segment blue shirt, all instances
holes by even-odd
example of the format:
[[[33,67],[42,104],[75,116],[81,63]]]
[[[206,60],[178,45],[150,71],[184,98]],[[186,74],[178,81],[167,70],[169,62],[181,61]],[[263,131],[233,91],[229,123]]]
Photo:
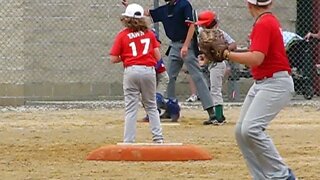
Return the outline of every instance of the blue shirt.
[[[162,22],[166,34],[169,39],[173,41],[184,41],[187,35],[189,27],[189,23],[194,21],[193,18],[193,12],[192,7],[188,0],[176,0],[176,2],[172,5],[169,4],[169,3],[152,10],[150,10],[150,14],[152,18],[154,23],[158,22]]]

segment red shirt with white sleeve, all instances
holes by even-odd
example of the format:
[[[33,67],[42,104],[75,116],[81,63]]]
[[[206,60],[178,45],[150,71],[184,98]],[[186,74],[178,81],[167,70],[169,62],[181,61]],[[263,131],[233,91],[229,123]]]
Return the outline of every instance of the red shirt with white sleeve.
[[[272,77],[273,74],[280,71],[287,71],[291,74],[291,69],[289,63],[285,50],[283,41],[282,32],[280,25],[276,17],[270,13],[261,16],[258,20],[253,27],[252,32],[250,36],[251,43],[250,47],[250,51],[257,51],[262,53],[266,56],[263,61],[259,66],[255,66],[251,67],[252,75],[254,79],[258,80],[267,77],[267,78]]]
[[[160,46],[154,34],[151,30],[134,32],[131,29],[125,28],[116,35],[114,42],[109,54],[115,56],[119,56],[123,62],[124,67],[133,66],[131,65],[136,65],[155,66],[157,62],[154,56],[154,49]]]

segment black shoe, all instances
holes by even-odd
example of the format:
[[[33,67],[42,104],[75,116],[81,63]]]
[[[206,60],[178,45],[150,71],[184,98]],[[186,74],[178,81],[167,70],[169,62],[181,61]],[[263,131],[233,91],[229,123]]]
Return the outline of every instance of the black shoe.
[[[216,116],[214,116],[208,120],[204,121],[203,124],[204,125],[215,125],[217,126],[222,125],[226,123],[226,119],[224,115],[221,119],[217,119]]]
[[[147,114],[142,120],[142,122],[149,122],[149,118]]]
[[[212,122],[216,120],[216,116],[213,116],[211,117],[207,120],[203,122],[203,125],[211,125],[214,123]]]
[[[227,122],[225,120],[219,121],[220,120],[215,120],[211,123],[215,126],[219,126],[224,124]]]
[[[288,176],[287,180],[296,180],[296,178],[291,169],[287,170],[289,171],[289,178]]]
[[[169,118],[171,118],[171,122],[178,122],[178,120],[180,117],[180,112],[179,114],[173,115]]]
[[[215,121],[210,119],[205,121],[204,120],[203,125],[212,125],[213,123],[211,122]]]
[[[171,119],[171,117],[167,111],[165,111],[160,117],[160,119]]]

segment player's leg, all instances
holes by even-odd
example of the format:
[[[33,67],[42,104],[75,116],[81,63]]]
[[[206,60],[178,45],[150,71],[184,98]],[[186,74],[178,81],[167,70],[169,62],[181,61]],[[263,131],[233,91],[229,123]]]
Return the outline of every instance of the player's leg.
[[[167,98],[176,99],[175,89],[176,85],[176,80],[182,67],[184,62],[183,61],[180,56],[180,50],[182,46],[182,44],[178,42],[174,42],[170,45],[171,47],[168,56],[167,68],[167,72],[169,77],[169,82],[167,88]],[[162,119],[171,119],[170,114],[168,111],[168,109],[166,109],[166,110],[161,116]]]
[[[225,117],[224,118],[223,107],[223,102],[224,102],[222,94],[223,79],[225,74],[226,69],[226,65],[225,62],[222,62],[217,64],[216,69],[217,69],[214,75],[216,78],[215,84],[213,85],[217,88],[213,88],[215,89],[211,91],[213,97],[217,97],[215,98],[213,98],[215,108],[216,116],[217,119],[220,123],[220,120],[224,121]],[[213,83],[212,81],[211,84]],[[211,87],[212,89],[212,86]]]
[[[188,82],[190,93],[191,94],[190,97],[189,97],[185,100],[188,102],[194,102],[198,100],[196,87],[194,82],[189,74],[187,70],[186,69],[186,74]]]
[[[215,125],[219,125],[224,123],[225,121],[225,117],[223,113],[223,105],[222,88],[223,78],[225,73],[226,67],[225,63],[223,61],[222,63],[218,63],[214,66],[215,65],[211,65],[210,70],[210,82],[211,88],[210,86],[210,91],[215,109],[215,120],[211,121],[210,122]],[[209,121],[208,124],[210,124]]]
[[[255,165],[252,169],[258,168],[252,172],[262,171],[253,175],[258,179],[286,179],[289,175],[288,167],[286,166],[274,145],[270,137],[266,134],[265,129],[280,111],[284,107],[288,104],[292,96],[293,88],[293,83],[291,78],[282,78],[268,79],[262,83],[255,86],[255,96],[242,122],[241,131],[239,135],[250,149],[252,154],[245,157],[251,165]]]
[[[145,68],[145,70],[140,72],[140,76],[141,80],[140,79],[141,87],[141,95],[145,110],[146,111],[149,118],[149,121],[150,127],[153,137],[152,137],[154,142],[159,142],[163,141],[162,129],[161,127],[159,113],[157,109],[156,98],[156,77],[154,68],[148,67],[149,68]]]
[[[167,93],[166,94],[168,84],[169,82],[169,77],[167,71],[163,71],[165,72],[159,73],[157,75],[157,88],[156,92],[161,94],[164,97],[168,96],[166,95]]]
[[[239,82],[240,78],[239,71],[240,65],[239,63],[229,62],[228,63],[230,73],[229,71],[229,73],[227,90],[228,98],[231,101],[239,101],[240,97],[240,93]]]
[[[182,67],[184,62],[183,61],[180,57],[180,50],[183,44],[175,42],[171,44],[171,49],[169,53],[168,60],[168,68],[167,70],[169,78],[169,81],[167,89],[167,94],[168,98],[176,98],[175,89],[176,84],[176,80]]]
[[[139,74],[133,67],[129,67],[125,69],[124,73],[123,88],[124,92],[125,108],[125,117],[124,138],[124,142],[127,143],[132,143],[135,141],[136,131],[136,125],[137,113],[139,105],[140,94],[139,79]]]
[[[239,118],[236,124],[235,131],[235,136],[237,143],[238,146],[244,158],[251,175],[252,175],[254,180],[259,178],[263,176],[263,174],[261,174],[262,170],[261,171],[260,166],[256,160],[255,154],[252,152],[246,140],[242,135],[243,123],[244,120],[248,110],[250,107],[255,95],[255,93],[254,88],[255,90],[254,84],[249,90],[246,97],[244,101],[241,109]]]
[[[192,78],[196,86],[198,94],[199,97],[201,102],[204,109],[212,108],[213,106],[213,104],[212,99],[210,94],[209,89],[205,81],[205,79],[200,69],[198,61],[196,57],[192,48],[190,49],[189,47],[189,52],[187,56],[184,60],[184,62],[190,75]],[[191,45],[192,47],[194,46],[192,45]]]
[[[210,85],[211,87],[210,82],[210,74],[209,67],[208,66],[210,65],[204,65],[200,66],[200,68],[204,77],[206,81],[204,82],[206,82],[209,89],[210,91]]]
[[[165,71],[161,73],[156,73],[156,82],[157,86],[156,87],[156,92],[159,93],[157,94],[162,96],[161,98],[161,102],[163,98],[167,96],[166,93],[167,88],[169,80],[169,79],[168,75],[166,71]],[[144,122],[149,122],[149,118],[147,114],[143,119]],[[160,112],[163,107],[159,107],[157,104],[158,111]]]

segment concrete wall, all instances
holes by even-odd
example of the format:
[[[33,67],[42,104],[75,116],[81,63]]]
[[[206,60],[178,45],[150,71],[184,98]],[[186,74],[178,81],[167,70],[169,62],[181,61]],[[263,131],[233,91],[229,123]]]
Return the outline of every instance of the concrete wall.
[[[76,0],[63,0],[59,1],[43,0],[1,0],[0,5],[0,84],[0,105],[20,105],[33,100],[94,100],[122,98],[122,66],[108,64],[108,52],[113,42],[113,38],[121,28],[119,17],[124,10],[119,1],[110,0],[100,1]],[[197,0],[192,2],[194,7],[200,11],[209,8],[219,13],[221,27],[231,34],[239,45],[244,44],[253,21],[246,9],[246,5],[243,1],[225,0]],[[295,9],[295,0],[282,0],[275,3],[274,11],[279,17],[285,29],[294,31]],[[177,95],[182,96],[189,95],[184,73],[178,79]],[[169,43],[160,27],[164,50]],[[240,81],[244,94],[250,82],[245,80]],[[149,0],[135,1],[150,7],[154,4]]]

